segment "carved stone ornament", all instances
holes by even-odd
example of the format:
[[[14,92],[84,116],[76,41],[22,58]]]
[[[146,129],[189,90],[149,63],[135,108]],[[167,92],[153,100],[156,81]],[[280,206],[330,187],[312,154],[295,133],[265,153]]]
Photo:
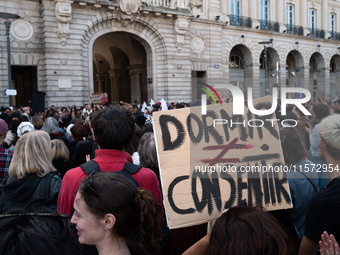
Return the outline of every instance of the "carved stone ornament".
[[[31,39],[34,33],[34,30],[32,25],[28,21],[21,19],[13,21],[13,22],[11,26],[11,33],[17,40],[22,41],[26,41]]]
[[[176,43],[177,51],[180,52],[181,52],[181,49],[184,43],[184,38],[187,30],[189,26],[189,24],[188,19],[184,18],[177,18],[175,22],[175,27],[174,27],[176,35]]]
[[[122,12],[128,15],[130,15],[134,14],[138,12],[142,5],[142,1],[140,0],[120,0],[119,3],[120,8]]]
[[[69,35],[69,23],[71,20],[72,9],[71,4],[74,1],[67,1],[57,0],[55,11],[56,13],[56,18],[58,25],[58,37],[60,38],[62,46],[63,44],[64,46]]]
[[[190,2],[190,7],[193,8],[200,8],[202,5],[202,0],[190,0],[189,4]]]
[[[199,37],[194,37],[196,38],[193,38],[191,43],[192,49],[195,53],[199,54],[200,53],[204,50],[205,46],[203,39]]]

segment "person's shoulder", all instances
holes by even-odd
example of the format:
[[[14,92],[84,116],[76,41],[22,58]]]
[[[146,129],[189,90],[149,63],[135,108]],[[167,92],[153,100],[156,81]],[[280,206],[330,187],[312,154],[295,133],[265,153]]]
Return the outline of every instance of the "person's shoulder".
[[[151,169],[143,167],[141,167],[139,171],[136,173],[139,173],[144,176],[152,176],[156,177],[156,174]]]
[[[83,176],[84,175],[86,175],[83,170],[82,170],[80,166],[78,167],[73,168],[69,170],[68,170],[64,176],[63,180],[68,179],[73,180]]]
[[[155,183],[157,183],[158,186],[158,182],[156,174],[150,169],[149,168],[141,167],[138,172],[133,175],[133,176],[140,185],[142,188],[144,184],[146,186],[152,185]]]
[[[5,155],[12,156],[14,152],[5,148],[4,146],[0,145],[0,155]]]
[[[334,205],[333,200],[328,194],[330,190],[324,189],[316,194],[311,200],[309,204],[309,208],[318,210],[322,209],[326,210],[327,207],[333,207]]]

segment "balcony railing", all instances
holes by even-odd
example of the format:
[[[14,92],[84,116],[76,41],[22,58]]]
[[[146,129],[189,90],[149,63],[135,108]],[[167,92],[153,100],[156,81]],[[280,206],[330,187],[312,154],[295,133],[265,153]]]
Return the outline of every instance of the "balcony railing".
[[[340,33],[333,31],[329,31],[330,35],[330,38],[329,39],[340,41]]]
[[[310,34],[309,32],[310,37],[321,38],[323,38],[324,40],[325,36],[325,31],[321,29],[317,29],[313,28],[315,29],[310,28]]]
[[[298,26],[289,24],[286,24],[287,30],[287,32],[288,34],[303,35],[303,28],[302,26]]]
[[[189,0],[143,0],[142,3],[143,3],[143,7],[145,6],[153,8],[154,7],[158,9],[158,8],[171,9],[188,9],[189,11]],[[98,4],[104,6],[111,6],[118,7],[121,0],[74,0],[74,2],[83,2],[91,4]]]
[[[234,15],[230,14],[229,16],[228,14],[230,21],[230,25],[245,27],[251,28],[252,27],[252,23],[251,18],[237,15]]]
[[[260,23],[260,29],[263,30],[267,30],[272,31],[279,32],[279,24],[278,22],[274,22],[267,20],[262,20],[261,18]]]
[[[149,6],[161,7],[170,8],[188,8],[189,6],[189,0],[176,0],[178,1],[172,0],[144,0],[143,2],[147,4]]]

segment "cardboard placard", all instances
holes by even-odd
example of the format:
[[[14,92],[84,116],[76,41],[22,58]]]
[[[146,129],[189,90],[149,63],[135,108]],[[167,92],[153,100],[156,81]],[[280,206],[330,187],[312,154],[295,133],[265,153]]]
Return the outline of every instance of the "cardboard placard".
[[[98,94],[93,94],[89,96],[89,103],[92,104],[92,103],[95,104],[102,104],[106,102],[108,102],[108,97],[107,93],[102,93]]]
[[[153,121],[165,207],[168,224],[171,229],[200,224],[215,219],[225,209],[239,205],[260,205],[269,210],[292,208],[290,194],[285,172],[283,170],[284,161],[280,143],[279,132],[275,115],[259,116],[252,114],[245,105],[245,115],[232,115],[232,103],[220,105],[208,105],[206,115],[201,115],[201,107],[193,107],[176,110],[157,112],[153,113]],[[256,109],[270,109],[272,104],[271,97],[252,100]]]

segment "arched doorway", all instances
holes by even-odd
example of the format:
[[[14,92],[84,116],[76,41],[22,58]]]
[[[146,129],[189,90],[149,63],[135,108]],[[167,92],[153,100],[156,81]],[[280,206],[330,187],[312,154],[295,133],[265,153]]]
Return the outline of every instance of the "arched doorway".
[[[111,32],[98,37],[93,44],[93,89],[94,93],[98,93],[102,92],[108,94],[109,102],[115,104],[122,100],[126,102],[135,102],[140,103],[144,101],[148,101],[148,97],[147,64],[147,57],[146,50],[142,43],[142,39],[132,34],[125,32]]]
[[[310,83],[309,90],[311,91],[312,95],[313,98],[317,97],[321,97],[325,96],[325,66],[324,59],[320,53],[317,52],[313,54],[312,55],[309,62]]]
[[[340,57],[339,55],[335,55],[331,58],[330,63],[330,94],[332,98],[333,98],[340,95],[340,85],[337,84],[340,84]]]
[[[303,70],[304,72],[303,65],[303,58],[300,52],[294,50],[288,53],[286,60],[286,87],[304,87],[302,83],[303,83],[303,76],[304,78]]]
[[[229,83],[239,87],[243,92],[246,95],[247,88],[252,86],[252,58],[250,50],[245,46],[240,44],[233,47],[230,53],[229,58]]]

